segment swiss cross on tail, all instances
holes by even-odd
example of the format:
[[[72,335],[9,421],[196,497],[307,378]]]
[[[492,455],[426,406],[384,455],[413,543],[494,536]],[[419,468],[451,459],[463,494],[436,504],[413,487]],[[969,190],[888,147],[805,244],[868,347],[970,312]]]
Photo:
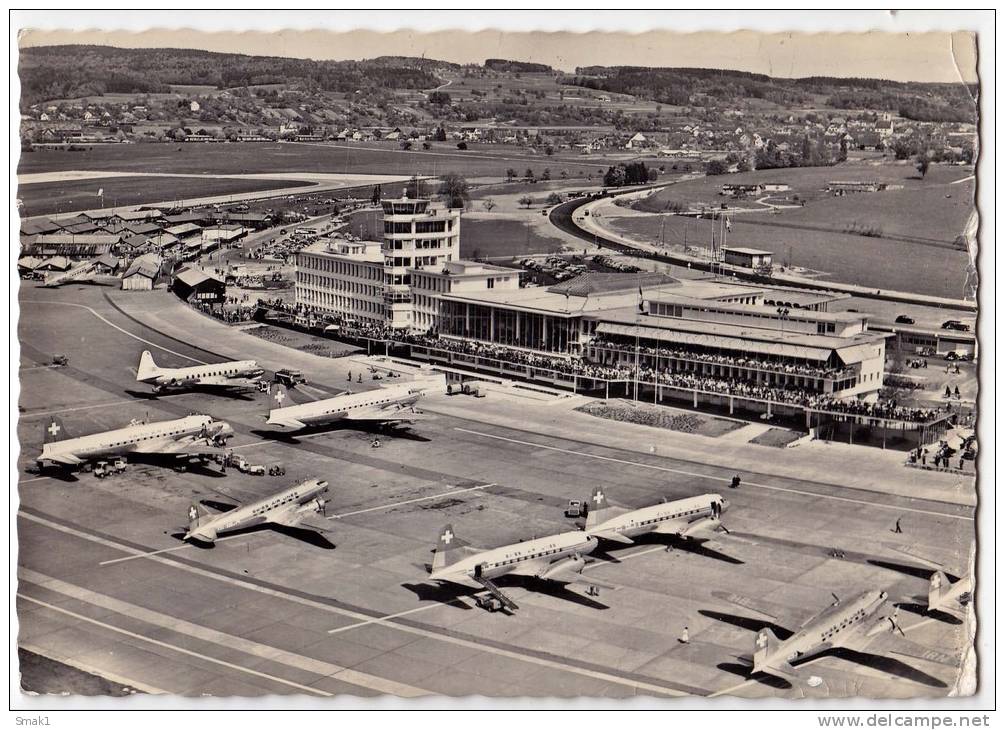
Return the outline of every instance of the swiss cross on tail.
[[[45,443],[49,443],[64,440],[70,437],[65,428],[62,422],[59,418],[54,416],[50,419],[45,428],[43,438]]]
[[[765,649],[768,643],[768,639],[767,634],[762,630],[758,635],[756,642],[758,649]]]

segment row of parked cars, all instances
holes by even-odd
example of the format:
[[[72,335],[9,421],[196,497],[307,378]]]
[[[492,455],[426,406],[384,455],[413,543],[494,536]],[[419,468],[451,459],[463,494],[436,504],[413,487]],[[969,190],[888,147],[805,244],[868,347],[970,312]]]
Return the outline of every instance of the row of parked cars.
[[[957,320],[948,320],[941,324],[941,329],[948,330],[952,330],[964,332],[969,332],[971,329],[970,325]],[[895,320],[895,323],[900,324],[911,325],[915,324],[915,319],[906,315],[898,315]]]
[[[545,274],[554,278],[559,281],[565,281],[586,272],[587,266],[573,263],[558,256],[548,256],[544,261],[528,258],[522,259],[519,263],[525,269]]]

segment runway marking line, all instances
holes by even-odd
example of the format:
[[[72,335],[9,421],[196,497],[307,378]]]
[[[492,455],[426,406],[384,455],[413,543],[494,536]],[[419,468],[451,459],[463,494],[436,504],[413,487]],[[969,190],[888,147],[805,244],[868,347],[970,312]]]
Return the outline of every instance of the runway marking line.
[[[113,402],[102,403],[45,411],[39,411],[22,414],[20,420],[24,421],[39,417],[63,413],[110,407],[120,405],[131,404],[135,404],[136,400],[123,399]],[[187,395],[187,393],[178,393],[176,394],[162,395],[157,398],[161,399],[183,395]]]
[[[415,498],[369,508],[329,516],[327,519],[332,520],[377,511],[389,509],[399,506],[470,492],[490,488],[499,485],[492,483],[467,488],[463,488],[428,496]]]
[[[18,577],[41,588],[84,603],[113,611],[119,615],[209,643],[303,671],[389,694],[404,697],[416,697],[429,694],[426,690],[380,677],[248,639],[177,618],[60,580],[23,567],[18,569]],[[259,673],[236,664],[232,664],[192,650],[184,650],[211,661],[217,661],[286,684],[327,696],[334,696],[329,692],[281,678],[271,674]],[[95,622],[134,636],[143,636],[113,625]],[[51,605],[39,600],[19,594],[44,605]]]
[[[156,348],[182,358],[199,364],[206,365],[210,363],[185,355],[145,339],[128,331],[112,322],[92,308],[85,305],[54,300],[27,300],[21,300],[27,304],[47,304],[63,306],[69,306],[84,309],[103,322],[113,328],[132,338]]]
[[[412,625],[387,620],[385,625],[394,630],[524,662],[530,664],[588,677],[661,695],[674,697],[691,696],[691,693],[656,684],[563,662],[559,659],[552,659],[522,652],[518,649],[506,649]],[[252,582],[160,556],[151,556],[151,560],[173,568],[280,599],[362,621],[369,621],[377,617],[275,589]],[[17,515],[22,518],[94,543],[132,554],[142,552],[135,548],[64,525],[20,510]]]
[[[46,602],[18,592],[17,597],[57,612],[120,634],[186,655],[198,658],[205,661],[258,677],[296,688],[303,691],[326,697],[333,697],[333,694],[316,688],[301,684],[218,659],[155,639],[138,634]]]
[[[649,469],[724,482],[730,482],[731,478],[693,472],[682,469],[663,466],[602,455],[527,441],[512,438],[454,426],[454,430],[487,438],[548,450]],[[972,521],[973,518],[965,515],[956,515],[903,506],[890,505],[858,499],[760,483],[743,481],[743,485],[769,490],[803,495],[818,498],[848,502],[902,512],[910,512],[954,519]]]
[[[104,566],[152,556],[167,553],[178,551],[183,549],[194,547],[190,542],[172,547],[157,550],[104,561],[98,563],[99,566]],[[242,534],[240,535],[234,535],[218,538],[216,542],[221,542],[247,536]]]

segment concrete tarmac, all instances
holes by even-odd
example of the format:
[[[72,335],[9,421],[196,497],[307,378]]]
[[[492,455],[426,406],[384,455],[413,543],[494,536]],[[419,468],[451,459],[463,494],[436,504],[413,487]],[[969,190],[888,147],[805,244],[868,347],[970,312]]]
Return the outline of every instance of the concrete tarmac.
[[[303,694],[322,698],[342,694],[660,697],[725,693],[747,696],[944,696],[953,689],[966,640],[966,625],[903,610],[906,650],[951,658],[949,664],[892,654],[883,636],[882,653],[823,657],[809,665],[820,686],[748,678],[745,660],[753,651],[758,616],[713,595],[727,590],[780,604],[803,621],[841,597],[878,587],[911,605],[927,592],[927,572],[896,548],[907,545],[937,556],[955,576],[963,572],[974,531],[972,506],[942,499],[920,499],[848,487],[839,474],[821,481],[762,471],[746,473],[741,490],[728,490],[730,470],[701,455],[690,461],[625,448],[617,424],[604,424],[615,438],[606,443],[540,428],[529,418],[521,430],[478,413],[494,408],[491,402],[431,417],[371,448],[369,432],[339,428],[303,435],[276,434],[264,423],[265,397],[188,393],[157,397],[133,381],[140,350],[150,349],[169,366],[218,361],[222,357],[146,327],[108,304],[101,287],[78,285],[43,292],[24,288],[21,299],[56,303],[22,305],[18,541],[20,643],[33,651],[149,692],[201,695]],[[568,499],[583,499],[600,484],[618,505],[633,507],[713,491],[731,500],[723,521],[733,533],[699,545],[649,539],[596,551],[585,573],[617,587],[590,597],[579,583],[562,587],[504,578],[498,583],[521,607],[513,616],[476,609],[472,590],[429,584],[424,570],[438,531],[447,522],[473,546],[486,548],[575,528],[561,513]],[[56,412],[75,436],[121,426],[133,418],[159,420],[205,411],[232,424],[236,433],[230,444],[255,463],[285,465],[285,477],[250,477],[212,467],[175,471],[170,462],[132,463],[125,474],[105,479],[30,473],[47,415]],[[190,503],[203,499],[228,504],[254,499],[311,476],[329,480],[333,531],[325,537],[295,531],[253,530],[202,549],[177,538]],[[310,384],[337,393],[341,379],[318,371]],[[247,335],[249,358],[272,345]],[[42,367],[55,353],[70,356],[67,368]],[[690,643],[677,641],[683,626],[689,626]],[[904,533],[891,531],[899,516]]]

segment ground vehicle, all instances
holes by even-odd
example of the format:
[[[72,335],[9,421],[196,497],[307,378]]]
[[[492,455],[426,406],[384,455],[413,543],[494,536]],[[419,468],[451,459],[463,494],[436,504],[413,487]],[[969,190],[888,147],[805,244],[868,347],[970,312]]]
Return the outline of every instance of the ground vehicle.
[[[294,369],[282,369],[276,372],[275,377],[276,382],[280,383],[289,388],[307,382],[301,371]]]
[[[969,361],[972,357],[971,353],[964,351],[950,351],[945,354],[945,359],[948,361]]]
[[[502,602],[497,598],[490,594],[486,595],[480,595],[475,597],[475,601],[477,606],[491,612],[495,612],[501,610],[503,606]]]
[[[285,475],[286,471],[282,465],[277,465],[269,466],[268,473],[271,476],[280,476]]]
[[[56,367],[61,367],[67,365],[69,361],[68,356],[64,355],[55,355],[52,360],[52,365]]]
[[[565,510],[564,515],[570,518],[586,517],[587,509],[587,504],[581,500],[570,500]]]
[[[108,462],[106,461],[100,461],[93,467],[93,475],[97,478],[103,478],[109,475]]]
[[[259,476],[265,475],[266,470],[264,465],[249,465],[245,471],[248,475]]]
[[[970,332],[970,326],[961,322],[957,320],[948,320],[942,324],[942,329],[961,331],[966,332]]]
[[[906,324],[910,325],[915,324],[915,320],[908,316],[904,315],[900,315],[895,318],[895,323],[900,324]]]

